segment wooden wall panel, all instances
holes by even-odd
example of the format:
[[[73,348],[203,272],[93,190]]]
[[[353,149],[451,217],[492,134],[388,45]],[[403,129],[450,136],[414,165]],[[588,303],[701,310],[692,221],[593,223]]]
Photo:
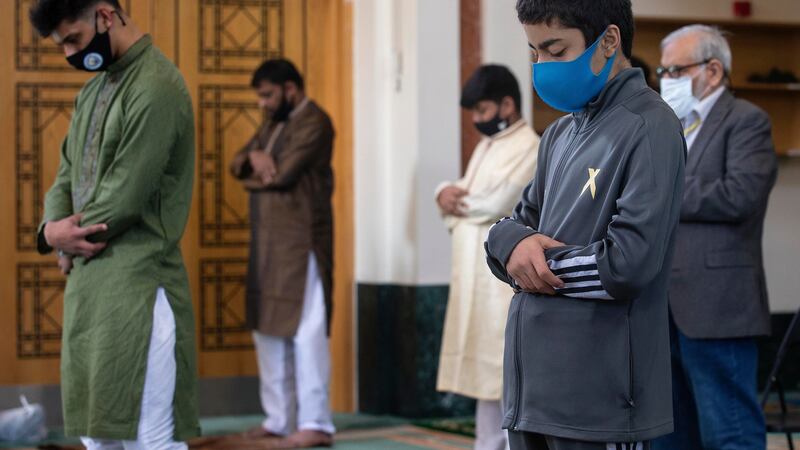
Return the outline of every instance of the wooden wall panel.
[[[249,332],[244,325],[244,282],[249,232],[246,194],[226,172],[231,156],[250,138],[262,119],[249,85],[251,72],[265,58],[281,56],[291,59],[306,76],[308,93],[331,114],[337,131],[334,159],[336,186],[334,197],[336,228],[335,313],[331,345],[333,353],[332,399],[335,410],[353,410],[353,331],[352,322],[353,251],[352,114],[351,25],[352,5],[344,0],[122,0],[138,26],[152,34],[157,47],[177,64],[193,97],[197,131],[197,172],[192,210],[182,245],[191,283],[196,314],[200,377],[255,375],[257,371]],[[42,257],[35,252],[35,232],[41,217],[42,199],[53,180],[58,164],[60,143],[66,132],[76,92],[89,76],[70,69],[60,51],[48,40],[39,40],[26,18],[30,0],[0,2],[0,105],[0,135],[6,148],[0,152],[0,211],[0,253],[0,319],[0,384],[57,384],[64,278],[60,275],[52,256]]]
[[[352,149],[353,145],[352,80],[352,3],[348,1],[307,0],[309,13],[306,17],[306,30],[314,30],[306,33],[308,91],[333,118],[336,131],[333,159],[335,186],[333,202],[335,229],[334,307],[331,339],[332,365],[331,401],[335,409],[343,411],[353,411],[355,407],[355,397],[352,389],[355,385],[354,312],[352,299],[354,295],[354,228],[351,221],[354,216],[354,187],[352,171],[353,164]]]

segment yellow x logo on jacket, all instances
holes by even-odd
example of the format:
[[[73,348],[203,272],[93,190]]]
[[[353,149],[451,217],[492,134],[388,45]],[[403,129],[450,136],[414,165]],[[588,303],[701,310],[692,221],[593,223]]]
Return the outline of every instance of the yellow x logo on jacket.
[[[595,198],[596,194],[596,185],[595,180],[600,171],[600,169],[589,168],[588,170],[589,174],[589,178],[581,192],[581,196],[589,188],[593,199]]]

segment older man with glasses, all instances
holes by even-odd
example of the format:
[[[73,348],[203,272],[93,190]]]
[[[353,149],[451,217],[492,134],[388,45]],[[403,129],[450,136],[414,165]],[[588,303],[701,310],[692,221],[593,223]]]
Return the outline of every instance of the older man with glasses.
[[[765,446],[765,426],[756,391],[757,349],[755,338],[770,332],[770,319],[762,257],[761,241],[768,197],[776,179],[777,165],[772,139],[770,119],[765,112],[747,101],[735,98],[727,87],[731,71],[731,50],[721,30],[703,25],[691,25],[675,31],[662,41],[661,67],[657,69],[663,97],[682,121],[688,152],[682,208],[670,281],[669,302],[670,306],[675,433],[653,442],[653,450],[736,449],[763,450]]]

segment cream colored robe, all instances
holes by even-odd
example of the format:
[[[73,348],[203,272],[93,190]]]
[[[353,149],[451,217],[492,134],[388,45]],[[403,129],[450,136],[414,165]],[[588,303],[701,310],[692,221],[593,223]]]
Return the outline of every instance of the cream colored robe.
[[[465,176],[454,183],[442,183],[436,191],[437,198],[441,190],[450,185],[461,187],[470,193],[464,199],[466,217],[445,216],[444,220],[452,234],[452,274],[440,357],[437,390],[452,392],[481,400],[499,400],[501,396],[504,340],[504,332],[509,305],[513,294],[512,288],[493,277],[486,263],[483,244],[489,229],[500,218],[510,215],[519,200],[522,191],[535,175],[539,138],[524,120],[519,120],[508,128],[490,138],[486,137],[478,145],[471,158]]]

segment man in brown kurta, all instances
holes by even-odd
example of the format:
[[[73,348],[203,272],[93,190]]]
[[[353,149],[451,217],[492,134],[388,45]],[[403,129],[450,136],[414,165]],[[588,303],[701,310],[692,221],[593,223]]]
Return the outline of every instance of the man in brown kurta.
[[[330,367],[328,336],[331,308],[332,269],[333,263],[331,198],[334,178],[330,164],[334,132],[329,116],[304,94],[304,82],[296,68],[287,60],[269,60],[257,69],[253,76],[252,85],[259,97],[259,105],[270,117],[231,163],[232,174],[250,191],[250,218],[252,230],[247,281],[247,321],[252,328],[261,378],[261,402],[267,417],[262,426],[248,432],[251,437],[283,437],[292,448],[331,445],[334,432],[328,398]]]

